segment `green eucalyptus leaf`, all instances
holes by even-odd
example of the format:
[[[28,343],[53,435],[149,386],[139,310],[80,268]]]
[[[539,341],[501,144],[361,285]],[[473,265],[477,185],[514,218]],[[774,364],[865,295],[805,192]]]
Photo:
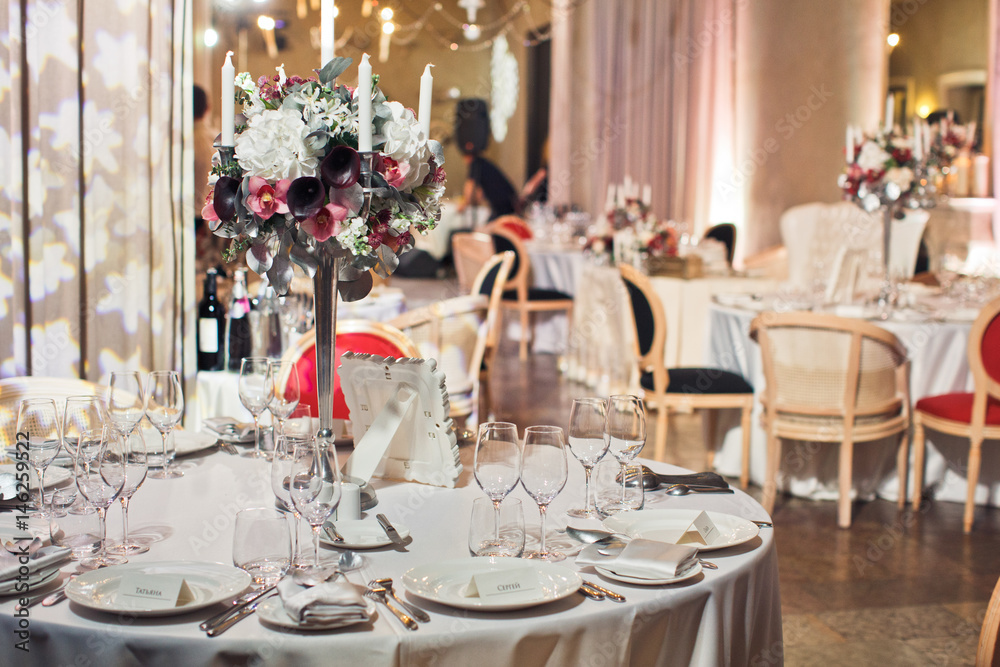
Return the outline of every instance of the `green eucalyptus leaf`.
[[[353,62],[352,58],[342,57],[335,57],[323,66],[318,75],[320,82],[325,85],[332,84]]]

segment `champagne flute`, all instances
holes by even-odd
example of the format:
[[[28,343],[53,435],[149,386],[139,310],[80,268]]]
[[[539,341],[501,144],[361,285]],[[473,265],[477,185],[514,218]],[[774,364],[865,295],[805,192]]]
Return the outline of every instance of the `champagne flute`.
[[[341,482],[335,446],[319,442],[310,436],[295,443],[289,481],[289,493],[293,505],[298,512],[309,524],[313,533],[313,573],[320,574],[320,559],[319,540],[321,528],[339,504],[341,496]]]
[[[145,415],[160,433],[162,441],[162,458],[159,470],[149,473],[150,477],[158,479],[177,478],[183,476],[182,472],[170,467],[175,452],[168,452],[168,439],[170,432],[181,420],[184,410],[184,398],[179,376],[176,371],[153,371],[148,376],[146,390]]]
[[[255,458],[268,458],[267,453],[261,451],[259,417],[268,406],[274,391],[272,379],[268,371],[270,359],[264,357],[247,357],[242,359],[238,384],[239,395],[240,401],[253,416],[255,429],[255,451],[244,453],[244,456]]]
[[[500,527],[500,509],[502,501],[516,486],[520,477],[521,457],[516,425],[505,422],[487,422],[480,425],[474,457],[474,474],[476,481],[494,505],[494,545],[484,544],[484,547],[501,546]]]
[[[51,515],[46,509],[45,504],[44,473],[59,452],[61,444],[60,423],[59,416],[54,399],[25,399],[20,402],[16,424],[17,441],[27,440],[29,462],[38,480],[39,488],[39,516],[47,518]]]
[[[599,518],[591,486],[592,470],[608,451],[608,443],[603,436],[607,413],[605,400],[596,398],[574,399],[571,410],[568,440],[570,450],[576,459],[580,461],[585,471],[585,503],[583,509],[572,509],[567,512],[569,516],[581,518]]]
[[[120,449],[125,478],[123,486],[118,496],[123,510],[123,535],[122,542],[111,547],[112,551],[126,555],[146,553],[150,546],[129,538],[128,529],[128,507],[131,498],[146,479],[147,471],[147,451],[141,429],[136,429],[126,435],[115,432],[114,436],[117,442],[111,446]]]
[[[106,545],[106,511],[120,493],[126,481],[125,460],[122,449],[122,437],[108,424],[101,429],[85,430],[79,434],[76,441],[77,445],[74,457],[74,471],[77,486],[86,502],[97,510],[99,521],[99,549],[94,557],[81,560],[81,568],[92,569],[128,562],[125,557],[108,553]]]
[[[136,429],[143,416],[145,408],[142,385],[138,372],[132,371],[117,371],[111,373],[107,411],[109,419],[116,430],[123,435],[129,434]]]
[[[278,434],[284,433],[284,422],[292,415],[299,403],[300,397],[299,379],[294,361],[271,361],[268,365],[268,372],[271,377],[270,381],[273,387],[273,394],[268,404],[268,408],[278,423]]]
[[[563,488],[567,479],[567,460],[563,429],[555,426],[532,426],[525,430],[523,461],[520,479],[522,486],[539,507],[540,519],[540,549],[524,553],[524,558],[557,561],[565,560],[565,555],[556,551],[549,551],[546,546],[546,532],[545,523],[547,507]]]
[[[626,492],[626,467],[637,456],[644,446],[646,436],[644,404],[641,398],[630,395],[616,395],[608,398],[607,417],[604,434],[608,445],[608,450],[617,460],[621,467],[622,501],[621,510],[627,509]]]

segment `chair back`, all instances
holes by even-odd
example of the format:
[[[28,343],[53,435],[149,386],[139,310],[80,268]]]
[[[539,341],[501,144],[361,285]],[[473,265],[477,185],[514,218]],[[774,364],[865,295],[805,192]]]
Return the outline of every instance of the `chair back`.
[[[491,222],[490,227],[505,230],[515,235],[522,240],[531,240],[534,236],[532,229],[524,219],[516,215],[505,215],[497,218]]]
[[[519,302],[526,300],[530,279],[531,268],[529,255],[521,237],[495,222],[487,226],[486,230],[492,237],[495,253],[510,252],[514,253],[514,260],[511,266],[508,279],[504,290],[516,290]]]
[[[648,277],[630,265],[620,264],[619,271],[625,285],[632,314],[634,352],[642,371],[651,370],[654,378],[654,385],[659,389],[665,390],[667,386],[667,374],[664,362],[667,323],[664,308]]]
[[[972,427],[974,434],[976,430],[984,427],[987,404],[1000,399],[1000,297],[984,306],[971,327],[967,349],[968,361],[974,380],[975,394],[973,404]]]
[[[1000,631],[1000,580],[998,580],[991,596],[981,630],[975,662],[976,667],[1000,667],[1000,657],[997,653],[997,642]]]
[[[907,362],[906,350],[895,335],[865,321],[807,312],[774,313],[768,312],[756,317],[751,324],[751,337],[760,344],[766,385],[764,402],[774,414],[841,417],[849,424],[858,416],[878,416],[908,410],[908,401],[902,401],[899,370]]]
[[[498,348],[501,332],[501,320],[500,311],[503,294],[516,258],[514,252],[506,251],[494,255],[479,273],[473,286],[473,293],[488,297],[487,311],[482,334],[471,359],[470,374],[477,378],[485,360],[487,368],[491,368]]]
[[[709,228],[704,235],[705,238],[711,238],[720,241],[726,246],[727,256],[727,262],[731,267],[733,260],[736,241],[736,228],[734,224],[730,223],[720,223]]]
[[[792,207],[783,213],[780,220],[781,237],[788,254],[788,280],[795,285],[809,285],[815,280],[827,282],[831,268],[842,248],[857,249],[881,249],[881,220],[879,214],[869,213],[850,202],[840,202],[832,204],[813,203]]]
[[[334,367],[339,368],[341,355],[347,351],[373,354],[385,357],[402,358],[406,357],[419,358],[420,353],[417,347],[402,331],[388,324],[364,320],[342,320],[337,322]],[[314,416],[318,416],[318,393],[315,328],[302,335],[295,345],[284,354],[283,359],[294,361],[300,387],[300,405],[310,405]],[[333,415],[337,419],[349,419],[349,413],[341,386],[339,373],[335,373]],[[282,391],[283,385],[276,390]]]
[[[471,292],[477,275],[484,265],[494,253],[494,243],[489,234],[474,232],[460,232],[454,234],[451,239],[453,259],[459,285],[463,292]]]
[[[16,424],[19,407],[22,400],[37,398],[53,398],[61,415],[67,397],[81,395],[100,397],[103,401],[106,397],[106,387],[87,381],[75,378],[70,378],[35,376],[21,376],[0,380],[0,433],[3,439],[2,445],[6,446],[13,445],[16,440]]]

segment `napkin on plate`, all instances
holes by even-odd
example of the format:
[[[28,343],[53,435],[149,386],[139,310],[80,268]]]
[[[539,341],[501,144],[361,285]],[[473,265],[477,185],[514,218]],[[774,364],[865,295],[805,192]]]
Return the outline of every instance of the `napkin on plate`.
[[[28,561],[29,575],[58,567],[70,558],[72,550],[70,548],[52,546],[43,547],[32,553]],[[18,575],[21,564],[18,556],[10,553],[5,550],[0,550],[0,583],[12,580]]]
[[[369,619],[368,608],[363,598],[354,586],[346,582],[340,583],[330,582],[311,587],[301,586],[290,577],[284,579],[278,584],[277,589],[286,613],[300,624],[307,625],[311,624],[322,625],[351,622],[363,622]]]
[[[620,551],[611,550],[595,545],[590,545],[582,550],[575,560],[578,565],[600,566],[622,576],[653,579],[675,577],[692,567],[697,560],[698,549],[691,546],[671,544],[646,539],[633,539]]]

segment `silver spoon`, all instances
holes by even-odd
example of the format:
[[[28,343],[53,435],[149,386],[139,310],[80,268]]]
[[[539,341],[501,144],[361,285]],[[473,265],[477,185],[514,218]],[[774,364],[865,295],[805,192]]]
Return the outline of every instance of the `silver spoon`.
[[[726,493],[730,494],[734,493],[733,489],[728,488],[700,487],[696,489],[684,484],[675,484],[670,486],[666,492],[667,495],[676,496],[680,496],[695,493]]]
[[[369,588],[374,588],[383,587],[410,615],[420,622],[430,622],[430,618],[428,614],[421,609],[407,602],[399,597],[395,592],[393,588],[393,582],[391,578],[374,579],[368,583]]]
[[[608,545],[613,544],[616,540],[624,542],[623,536],[616,533],[594,529],[579,529],[567,525],[566,534],[580,542],[588,544],[595,544]]]
[[[293,575],[293,581],[298,584],[310,587],[317,586],[326,582],[342,574],[339,568],[325,568],[318,572],[297,570]]]

